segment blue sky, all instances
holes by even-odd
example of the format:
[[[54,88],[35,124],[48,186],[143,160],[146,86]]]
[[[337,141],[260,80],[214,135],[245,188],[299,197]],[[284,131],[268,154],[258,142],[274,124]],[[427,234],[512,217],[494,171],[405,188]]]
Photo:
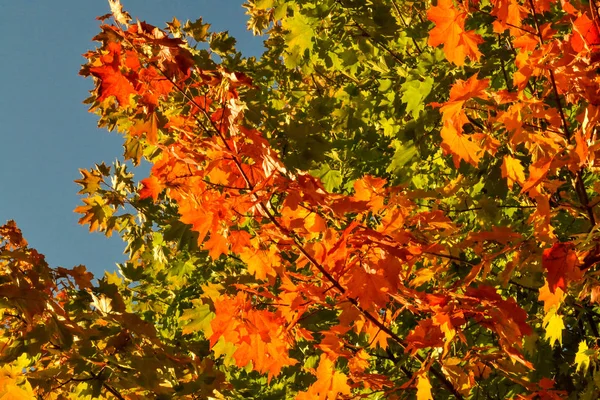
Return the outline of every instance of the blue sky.
[[[50,265],[70,267],[84,263],[97,277],[105,270],[113,270],[116,263],[125,259],[122,253],[124,245],[118,237],[109,239],[98,233],[89,233],[86,227],[77,224],[78,216],[73,210],[80,202],[74,180],[79,178],[78,168],[88,168],[103,161],[107,164],[122,156],[121,136],[98,129],[96,117],[88,113],[86,105],[82,104],[92,86],[92,82],[79,76],[78,72],[84,60],[80,55],[96,45],[91,40],[99,31],[95,17],[109,12],[108,2],[101,0],[66,0],[58,3],[45,0],[3,1],[0,5],[0,84],[2,88],[0,102],[0,225],[11,218],[17,221],[30,245],[45,255]],[[212,26],[213,31],[228,30],[238,41],[237,47],[244,55],[259,55],[262,50],[262,39],[253,37],[245,28],[246,15],[241,0],[122,0],[125,9],[134,17],[160,27],[175,16],[183,22],[201,17]]]

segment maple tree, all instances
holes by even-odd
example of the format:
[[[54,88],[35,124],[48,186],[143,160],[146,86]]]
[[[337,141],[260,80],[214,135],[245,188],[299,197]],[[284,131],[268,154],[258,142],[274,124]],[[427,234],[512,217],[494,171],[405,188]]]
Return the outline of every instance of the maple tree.
[[[51,269],[34,249],[30,249],[13,221],[0,228],[2,331],[0,339],[0,396],[19,398],[271,398],[325,399],[342,398],[597,398],[600,393],[598,362],[600,284],[596,267],[600,261],[598,153],[600,19],[594,2],[541,0],[327,1],[249,0],[249,29],[266,36],[266,51],[260,59],[242,57],[227,32],[211,32],[208,23],[171,21],[164,30],[131,18],[116,0],[110,0],[112,14],[103,17],[97,48],[87,53],[81,75],[94,78],[95,88],[87,102],[99,118],[99,125],[124,134],[124,161],[81,171],[81,223],[107,235],[118,233],[127,243],[128,260],[96,282],[84,266]],[[144,159],[152,165],[150,175],[137,184],[125,160],[137,165]]]

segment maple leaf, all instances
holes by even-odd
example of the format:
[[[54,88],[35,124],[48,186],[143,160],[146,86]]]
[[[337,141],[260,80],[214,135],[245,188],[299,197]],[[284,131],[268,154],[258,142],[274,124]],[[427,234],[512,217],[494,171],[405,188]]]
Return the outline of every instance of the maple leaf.
[[[215,315],[210,309],[209,305],[200,303],[202,301],[194,301],[194,308],[188,309],[184,311],[179,320],[186,322],[182,329],[183,335],[199,331],[203,332],[206,337],[210,337],[212,334],[212,330],[210,324]]]
[[[97,78],[100,82],[97,90],[98,94],[97,102],[99,102],[111,96],[116,98],[119,105],[124,106],[129,105],[130,95],[137,94],[137,92],[130,81],[121,71],[120,59],[121,49],[121,44],[112,41],[108,46],[109,54],[102,59],[109,61],[103,65],[90,68],[89,73]]]
[[[161,99],[166,98],[173,89],[174,85],[172,81],[159,72],[154,66],[150,66],[147,68],[143,68],[139,73],[139,77],[140,87],[136,87],[142,96],[141,102],[153,106],[158,106]],[[135,71],[139,70],[140,66],[136,67],[128,65],[129,68]],[[197,96],[197,98],[203,98],[198,96]],[[129,63],[129,58],[127,60]]]
[[[139,137],[145,133],[147,139],[150,144],[157,144],[157,133],[158,129],[156,113],[151,113],[149,118],[137,122],[130,130],[130,135],[133,137]]]
[[[248,271],[258,279],[264,280],[268,275],[275,276],[275,272],[274,267],[280,265],[281,261],[278,251],[273,245],[266,250],[256,249],[250,247],[246,247],[239,253],[241,259],[248,265]]]
[[[427,12],[427,18],[437,24],[429,33],[428,45],[435,47],[443,43],[445,56],[449,61],[459,66],[463,65],[466,57],[479,61],[481,54],[478,49],[478,44],[483,43],[483,39],[473,31],[465,31],[464,26],[467,15],[466,13],[457,11],[452,0],[439,0],[437,6],[432,6]]]
[[[109,5],[114,18],[117,22],[124,25],[128,25],[129,21],[131,20],[131,16],[126,12],[123,11],[122,6],[120,3],[120,0],[107,0],[109,1]]]
[[[460,159],[474,166],[477,166],[481,157],[482,148],[476,143],[473,142],[470,135],[464,135],[453,126],[450,124],[445,124],[440,133],[442,138],[442,147],[446,153],[452,153],[455,167],[460,167]]]
[[[92,288],[92,284],[93,274],[87,270],[85,266],[80,265],[70,270],[60,267],[57,268],[57,272],[66,276],[71,276],[75,281],[75,282],[80,289],[88,289]]]
[[[522,188],[521,193],[526,193],[530,191],[535,189],[544,179],[548,173],[549,170],[552,163],[552,159],[542,158],[529,166],[529,175],[528,179],[524,182]]]
[[[449,102],[450,103],[461,100],[467,100],[474,97],[486,98],[485,91],[489,85],[489,79],[478,79],[478,74],[475,74],[465,81],[466,80],[458,80],[451,86]]]
[[[361,349],[349,360],[348,365],[351,372],[356,374],[357,373],[364,372],[368,368],[370,364],[369,360],[371,356],[363,349]]]
[[[0,227],[0,243],[9,250],[25,247],[27,246],[27,241],[23,237],[21,230],[17,226],[16,222],[14,220],[10,220],[5,224]]]
[[[458,80],[452,87],[450,93],[450,99],[444,104],[434,103],[430,104],[435,107],[441,106],[440,110],[442,114],[443,127],[440,133],[442,137],[442,147],[446,153],[451,153],[456,167],[460,165],[460,159],[475,166],[479,163],[483,150],[478,144],[473,141],[477,137],[474,135],[463,135],[463,125],[469,122],[463,108],[466,102],[474,97],[487,98],[485,91],[490,81],[486,79],[479,80],[476,73],[467,80]]]
[[[89,228],[90,232],[96,230],[106,230],[106,235],[110,237],[111,231],[108,224],[110,218],[115,213],[112,207],[108,205],[106,199],[100,196],[95,196],[83,199],[85,205],[76,207],[73,212],[84,214],[79,220],[79,224],[90,224]]]
[[[158,199],[158,197],[165,187],[163,183],[155,176],[151,175],[150,177],[143,179],[140,183],[142,184],[143,188],[139,191],[140,199],[144,199],[150,197],[156,202]]]
[[[383,205],[383,201],[384,187],[386,183],[385,179],[369,176],[365,176],[355,181],[353,186],[355,191],[354,199],[358,201],[365,201],[374,210],[380,209]]]
[[[93,292],[89,292],[93,300],[92,303],[93,307],[97,310],[103,315],[109,314],[113,309],[112,303],[112,299],[111,299],[103,294],[96,296]]]
[[[592,20],[583,12],[573,23],[573,32],[571,36],[570,43],[573,48],[576,52],[580,52],[584,50],[589,50],[596,46],[600,45],[600,33],[596,22]]]
[[[524,239],[522,235],[513,231],[509,227],[504,227],[494,226],[491,231],[482,231],[469,233],[467,240],[480,241],[494,241],[502,244],[506,244],[512,241]]]
[[[323,399],[332,400],[338,398],[339,393],[340,394],[350,395],[351,389],[347,382],[347,376],[343,373],[335,369],[334,362],[325,354],[321,354],[319,365],[316,371],[317,381],[309,387],[307,392],[302,392],[297,395],[296,400],[304,400]]]
[[[573,244],[569,242],[561,243],[557,242],[550,248],[544,250],[542,258],[542,266],[547,272],[547,280],[550,291],[553,293],[559,288],[566,292],[570,282],[579,280],[582,276],[582,272],[579,268],[580,263],[576,253],[573,249]]]
[[[495,32],[500,33],[511,27],[521,27],[522,17],[527,14],[517,0],[492,0],[493,8],[490,14],[497,16],[497,20],[493,23]]]
[[[406,337],[406,341],[408,344],[405,351],[414,354],[419,349],[430,347],[437,347],[442,348],[444,345],[444,335],[439,326],[435,324],[432,319],[426,319],[420,321],[413,331]]]
[[[583,374],[585,375],[589,366],[590,360],[590,356],[596,355],[594,350],[589,350],[588,346],[585,340],[584,340],[579,343],[577,352],[575,356],[575,363],[577,367],[576,371],[582,370]]]
[[[468,373],[465,368],[461,366],[462,360],[455,357],[451,357],[443,361],[442,369],[453,385],[458,391],[460,393],[467,397],[469,396],[471,390],[475,384],[475,380],[472,373]]]
[[[551,291],[549,287],[548,282],[545,282],[544,286],[539,289],[539,293],[538,300],[543,301],[544,303],[544,311],[547,313],[552,309],[558,310],[563,301],[565,293],[561,288],[555,287],[555,291]]]
[[[294,16],[285,19],[282,23],[282,28],[288,32],[285,36],[288,57],[286,57],[286,64],[290,67],[294,67],[299,64],[300,59],[302,58],[307,50],[311,51],[313,47],[313,41],[314,31],[312,25],[315,21],[311,18],[309,18],[297,10]]]
[[[214,300],[215,310],[215,317],[210,322],[212,334],[209,338],[212,349],[221,337],[236,347],[233,356],[238,367],[245,367],[252,363],[252,368],[261,373],[268,373],[268,381],[279,374],[284,366],[295,365],[298,361],[289,356],[289,350],[291,343],[288,338],[285,328],[284,320],[281,316],[267,310],[253,310],[245,292],[239,291],[236,297],[222,296]]]
[[[562,346],[562,332],[565,328],[565,326],[562,315],[557,314],[555,310],[554,310],[545,315],[543,322],[543,325],[546,331],[545,337],[549,342],[551,347],[553,347],[557,340]]]
[[[80,175],[81,173],[83,179],[75,180],[75,184],[76,183],[82,186],[78,193],[81,194],[91,194],[95,193],[100,189],[100,185],[103,181],[103,177],[99,172],[94,170],[90,171],[83,169],[79,169]]]
[[[0,370],[0,399],[5,400],[25,400],[35,398],[32,388],[29,382],[25,378],[25,382],[20,382],[23,375],[22,371],[18,371],[17,368],[5,364]]]
[[[587,163],[589,154],[589,148],[586,139],[580,129],[575,134],[576,148],[575,146],[576,164],[576,169],[583,167]]]
[[[227,238],[218,232],[212,231],[209,240],[203,243],[205,249],[209,250],[209,256],[214,260],[218,259],[222,254],[227,254],[229,251]]]
[[[507,184],[510,190],[516,182],[522,186],[525,181],[524,169],[519,160],[509,155],[505,155],[503,161],[501,168],[502,177],[507,179]]]
[[[426,372],[423,372],[418,375],[417,380],[417,400],[433,400],[432,391],[431,393],[432,386]]]

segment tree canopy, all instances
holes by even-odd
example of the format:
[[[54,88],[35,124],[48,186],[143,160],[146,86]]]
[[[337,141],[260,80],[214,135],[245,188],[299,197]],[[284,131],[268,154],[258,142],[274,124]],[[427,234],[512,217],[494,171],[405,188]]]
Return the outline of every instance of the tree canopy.
[[[600,20],[595,0],[444,0],[415,2],[406,0],[247,0],[248,28],[266,39],[263,56],[244,58],[227,32],[213,32],[206,21],[170,21],[163,30],[131,17],[117,0],[109,0],[112,13],[102,17],[96,48],[86,53],[81,73],[96,84],[86,102],[99,119],[99,126],[118,131],[124,138],[123,158],[111,165],[101,163],[81,172],[81,223],[108,236],[116,233],[125,240],[128,260],[96,282],[84,266],[51,268],[27,243],[12,220],[0,228],[0,361],[0,398],[300,399],[509,398],[522,399],[599,398],[598,352],[600,309],[598,202],[600,197],[598,122],[600,118]],[[150,175],[137,183],[131,170],[143,160],[152,165]]]

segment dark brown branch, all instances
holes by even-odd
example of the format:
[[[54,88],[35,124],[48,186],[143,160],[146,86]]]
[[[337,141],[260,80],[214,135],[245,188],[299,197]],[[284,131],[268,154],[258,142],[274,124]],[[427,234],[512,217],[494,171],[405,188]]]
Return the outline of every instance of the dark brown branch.
[[[505,81],[506,86],[508,92],[512,92],[512,85],[511,85],[504,60],[501,56],[500,59],[501,67]],[[501,45],[501,39],[499,34],[498,37],[498,44]]]
[[[358,23],[354,21],[354,26],[358,28],[363,34],[366,37],[374,43],[383,49],[395,59],[398,63],[402,65],[404,64],[404,60],[396,53],[392,50],[386,45],[375,38],[359,24]]]
[[[103,382],[102,385],[105,389],[115,396],[117,399],[121,400],[125,400],[125,398],[114,388],[105,382]]]
[[[395,0],[392,0],[392,4],[395,10],[403,24],[405,28],[408,28],[408,25],[404,19],[404,18]],[[411,38],[412,41],[416,49],[419,54],[422,54],[422,50],[418,44],[418,43],[415,38]]]

